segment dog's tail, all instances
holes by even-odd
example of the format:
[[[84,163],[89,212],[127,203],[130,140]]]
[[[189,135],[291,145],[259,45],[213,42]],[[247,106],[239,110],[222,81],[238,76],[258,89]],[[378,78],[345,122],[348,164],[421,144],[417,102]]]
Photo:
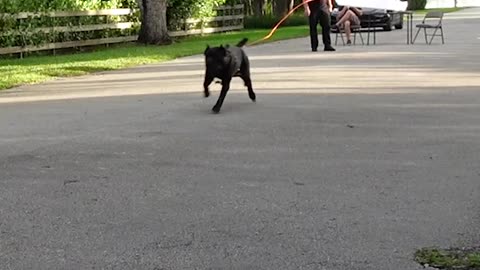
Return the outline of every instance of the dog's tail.
[[[245,38],[241,40],[236,46],[238,47],[242,47],[247,43],[248,39],[249,38]]]

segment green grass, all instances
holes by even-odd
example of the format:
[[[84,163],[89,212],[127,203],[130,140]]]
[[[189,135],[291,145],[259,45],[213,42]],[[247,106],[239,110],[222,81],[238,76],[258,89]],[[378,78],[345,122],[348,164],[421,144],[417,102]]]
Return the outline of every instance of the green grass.
[[[480,249],[468,249],[464,250],[454,249],[445,250],[433,248],[423,248],[425,249],[418,250],[415,254],[415,260],[419,263],[423,265],[427,264],[436,268],[443,269],[480,269]]]
[[[441,11],[445,13],[448,13],[455,12],[463,9],[461,8],[436,8],[432,9],[416,10],[414,12],[417,14],[426,14],[427,12],[434,11]]]
[[[101,71],[120,69],[145,64],[167,61],[180,57],[203,53],[207,44],[214,46],[222,44],[235,44],[245,37],[249,38],[249,42],[253,42],[260,39],[270,32],[265,29],[263,30],[249,30],[204,36],[200,37],[190,37],[184,38],[170,45],[164,46],[148,46],[133,44],[101,49],[93,52],[81,53],[77,53],[68,55],[46,56],[33,56],[22,59],[6,59],[0,60],[0,90],[24,84],[29,84],[43,82],[57,77],[76,76]],[[267,42],[279,40],[303,37],[308,35],[308,26],[293,26],[291,27],[281,27],[277,31]]]

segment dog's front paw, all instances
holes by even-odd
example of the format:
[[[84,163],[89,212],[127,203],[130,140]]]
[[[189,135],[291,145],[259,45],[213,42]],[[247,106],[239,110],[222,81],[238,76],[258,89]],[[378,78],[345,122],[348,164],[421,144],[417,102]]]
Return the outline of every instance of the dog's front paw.
[[[256,101],[256,97],[255,93],[252,92],[250,93],[249,94],[250,99],[254,102]]]
[[[220,107],[218,106],[214,106],[212,109],[213,113],[218,114],[220,111]]]

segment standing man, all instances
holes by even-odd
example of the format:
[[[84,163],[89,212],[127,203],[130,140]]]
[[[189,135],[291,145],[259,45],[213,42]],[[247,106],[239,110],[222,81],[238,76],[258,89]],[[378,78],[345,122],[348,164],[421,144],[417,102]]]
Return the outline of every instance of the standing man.
[[[331,45],[330,30],[330,13],[332,12],[333,8],[332,0],[303,0],[303,3],[305,11],[305,15],[309,17],[310,32],[311,46],[312,51],[317,51],[319,41],[318,40],[317,24],[319,23],[322,28],[322,38],[324,46],[324,51],[336,51]]]

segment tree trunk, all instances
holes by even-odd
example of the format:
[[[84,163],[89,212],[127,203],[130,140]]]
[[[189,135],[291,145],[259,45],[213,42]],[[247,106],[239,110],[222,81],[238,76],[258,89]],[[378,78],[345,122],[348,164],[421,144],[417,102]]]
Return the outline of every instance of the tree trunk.
[[[293,0],[289,0],[288,3],[288,11],[291,11],[294,7],[295,2],[294,4],[295,1]]]
[[[274,6],[273,7],[274,11],[274,15],[275,15],[278,17],[284,16],[293,6],[293,4],[294,0],[276,0],[273,2]]]
[[[243,4],[244,4],[245,10],[244,15],[249,16],[253,14],[253,7],[252,2],[254,1],[250,0],[245,0],[240,2]]]
[[[142,17],[142,21],[138,41],[142,43],[149,44],[170,44],[171,40],[168,34],[166,15],[167,4],[167,0],[141,0],[143,8]]]
[[[266,0],[254,0],[253,7],[253,12],[255,16],[259,17],[265,15],[266,11]]]

